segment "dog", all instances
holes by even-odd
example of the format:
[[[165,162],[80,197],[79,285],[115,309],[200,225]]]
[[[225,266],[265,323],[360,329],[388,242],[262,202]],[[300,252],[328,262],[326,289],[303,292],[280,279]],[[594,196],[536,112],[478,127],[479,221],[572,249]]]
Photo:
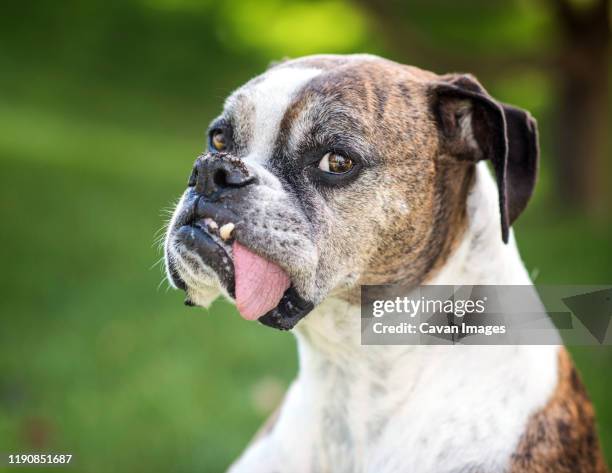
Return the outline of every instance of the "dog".
[[[495,100],[471,74],[437,74],[370,55],[319,55],[281,62],[239,88],[226,100],[223,112],[209,127],[208,153],[198,157],[169,224],[165,244],[166,274],[173,285],[187,292],[186,304],[205,307],[221,293],[234,302],[244,318],[296,334],[300,369],[281,406],[230,469],[231,473],[316,472],[398,473],[403,472],[568,472],[607,472],[596,435],[592,406],[566,350],[559,346],[367,346],[360,344],[359,286],[372,284],[531,285],[510,227],[527,204],[535,187],[539,155],[536,122],[527,112]]]

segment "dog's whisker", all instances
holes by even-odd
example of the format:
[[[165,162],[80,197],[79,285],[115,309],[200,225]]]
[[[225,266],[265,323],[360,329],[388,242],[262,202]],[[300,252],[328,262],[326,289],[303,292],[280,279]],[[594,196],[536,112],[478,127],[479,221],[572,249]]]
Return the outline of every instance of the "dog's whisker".
[[[163,264],[165,259],[164,257],[160,257],[159,259],[150,266],[149,271],[153,270],[154,269],[158,266],[163,269]]]

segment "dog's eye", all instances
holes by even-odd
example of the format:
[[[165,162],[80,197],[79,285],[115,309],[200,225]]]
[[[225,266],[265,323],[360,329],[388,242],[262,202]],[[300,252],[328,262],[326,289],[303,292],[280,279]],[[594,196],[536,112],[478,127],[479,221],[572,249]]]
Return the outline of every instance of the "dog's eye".
[[[210,142],[213,148],[217,151],[222,151],[226,150],[227,146],[227,141],[225,133],[222,129],[216,129],[211,132],[210,138]]]
[[[352,159],[337,153],[331,152],[327,152],[323,157],[318,164],[318,168],[323,171],[328,173],[337,174],[343,174],[349,172],[353,168],[354,164]]]

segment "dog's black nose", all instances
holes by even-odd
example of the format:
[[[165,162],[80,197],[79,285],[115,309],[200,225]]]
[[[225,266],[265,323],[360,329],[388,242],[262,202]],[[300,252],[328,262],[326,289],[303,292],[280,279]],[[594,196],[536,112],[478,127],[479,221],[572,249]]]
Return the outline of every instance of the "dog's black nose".
[[[189,179],[188,186],[193,187],[198,194],[208,197],[221,191],[244,187],[253,182],[254,178],[250,173],[245,164],[238,158],[222,153],[208,153],[197,158],[191,175]]]

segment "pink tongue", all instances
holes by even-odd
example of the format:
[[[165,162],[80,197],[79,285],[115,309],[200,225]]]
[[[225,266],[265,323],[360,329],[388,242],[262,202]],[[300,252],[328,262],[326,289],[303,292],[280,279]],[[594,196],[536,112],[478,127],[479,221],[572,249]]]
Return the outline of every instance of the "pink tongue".
[[[248,320],[255,320],[277,306],[284,293],[290,286],[290,280],[287,274],[280,267],[257,255],[235,241],[233,245],[233,254],[235,273],[235,285],[236,305],[242,317]]]

